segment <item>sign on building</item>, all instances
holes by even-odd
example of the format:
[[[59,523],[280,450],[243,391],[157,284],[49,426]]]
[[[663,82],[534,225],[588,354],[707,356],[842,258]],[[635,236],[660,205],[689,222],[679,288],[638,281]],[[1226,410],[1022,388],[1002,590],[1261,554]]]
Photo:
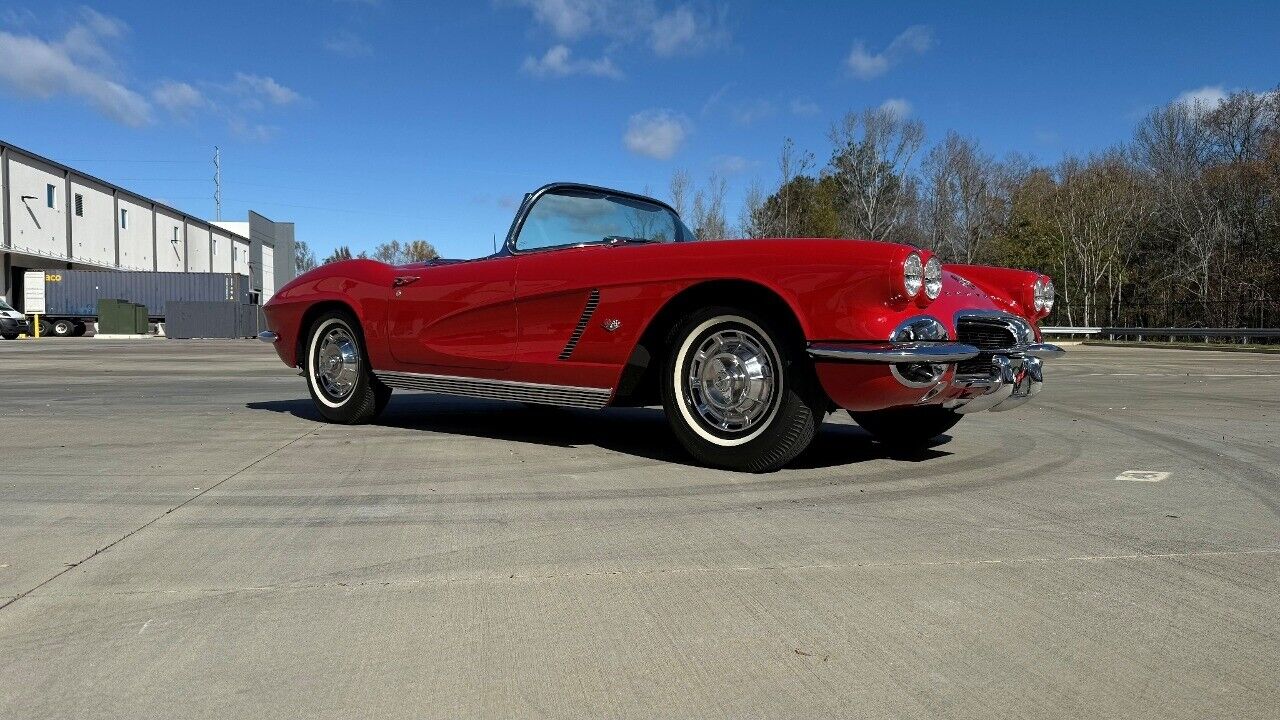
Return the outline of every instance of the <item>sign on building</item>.
[[[23,302],[23,312],[29,315],[45,314],[45,272],[41,270],[25,272],[24,277]]]

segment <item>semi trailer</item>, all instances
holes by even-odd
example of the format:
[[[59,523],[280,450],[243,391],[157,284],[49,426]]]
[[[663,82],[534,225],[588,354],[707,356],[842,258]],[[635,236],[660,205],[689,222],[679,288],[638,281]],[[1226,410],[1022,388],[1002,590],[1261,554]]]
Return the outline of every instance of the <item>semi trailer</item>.
[[[22,296],[25,301],[22,311],[33,327],[38,315],[41,335],[54,336],[76,336],[85,334],[88,323],[97,321],[98,300],[117,299],[146,306],[149,319],[152,323],[165,322],[166,303],[173,301],[232,301],[248,305],[251,295],[249,278],[240,274],[224,273],[116,271],[105,270],[48,270],[26,272]],[[9,340],[13,332],[5,332],[2,337]]]

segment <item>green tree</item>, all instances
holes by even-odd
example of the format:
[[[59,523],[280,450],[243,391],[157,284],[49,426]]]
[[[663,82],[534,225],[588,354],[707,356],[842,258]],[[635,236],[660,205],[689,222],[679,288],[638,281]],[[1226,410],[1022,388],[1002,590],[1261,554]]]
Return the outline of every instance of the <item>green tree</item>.
[[[315,268],[317,264],[316,256],[305,241],[295,241],[295,267],[297,274],[301,274]]]

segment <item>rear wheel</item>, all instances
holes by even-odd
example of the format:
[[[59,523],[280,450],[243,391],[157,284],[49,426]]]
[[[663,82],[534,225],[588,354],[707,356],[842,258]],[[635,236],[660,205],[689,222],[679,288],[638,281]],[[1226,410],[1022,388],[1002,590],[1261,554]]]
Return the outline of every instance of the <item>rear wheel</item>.
[[[85,335],[87,330],[87,326],[84,322],[76,321],[74,325],[72,336],[76,337],[80,337]]]
[[[358,324],[348,312],[332,311],[319,316],[311,326],[306,347],[305,370],[309,390],[318,411],[327,421],[345,424],[362,424],[373,420],[385,409],[392,391],[373,375]]]
[[[68,337],[72,336],[75,330],[75,323],[68,319],[57,319],[51,322],[50,334],[57,337]]]
[[[850,412],[850,416],[862,427],[873,435],[882,444],[895,450],[917,450],[930,446],[937,437],[954,426],[963,416],[951,410],[937,406],[898,408],[867,412]]]
[[[826,401],[804,357],[796,349],[800,343],[776,323],[755,313],[729,308],[706,308],[687,318],[676,330],[661,383],[663,403],[671,428],[683,446],[700,462],[723,468],[753,472],[777,470],[805,450],[817,434]]]

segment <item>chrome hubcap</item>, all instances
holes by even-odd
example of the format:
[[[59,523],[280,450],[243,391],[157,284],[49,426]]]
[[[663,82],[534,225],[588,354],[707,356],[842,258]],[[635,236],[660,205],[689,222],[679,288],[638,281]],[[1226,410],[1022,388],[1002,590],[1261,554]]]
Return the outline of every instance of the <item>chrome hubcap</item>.
[[[713,427],[726,432],[742,432],[751,428],[767,415],[775,390],[775,371],[764,343],[746,331],[734,329],[716,332],[705,339],[698,347],[692,359],[686,384],[686,398],[703,420]]]
[[[315,368],[318,383],[327,395],[334,399],[344,398],[351,393],[357,381],[359,369],[359,354],[357,345],[351,333],[345,328],[334,328],[327,331],[318,346]]]

